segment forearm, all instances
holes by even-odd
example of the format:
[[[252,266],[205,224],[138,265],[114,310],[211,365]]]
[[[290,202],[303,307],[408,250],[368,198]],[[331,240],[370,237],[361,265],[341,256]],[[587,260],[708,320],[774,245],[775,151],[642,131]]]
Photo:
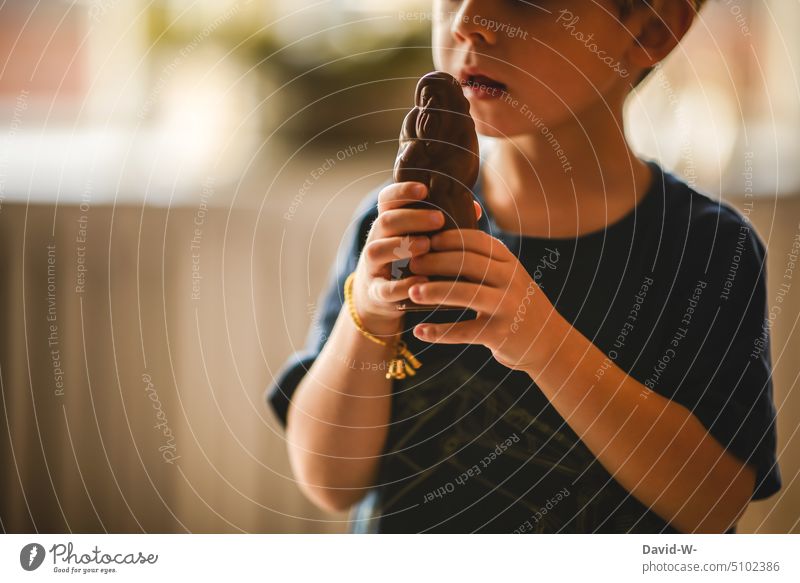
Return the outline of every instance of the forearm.
[[[391,350],[368,339],[358,331],[345,307],[341,312],[324,347],[293,395],[287,417],[287,437],[290,460],[301,487],[316,504],[332,510],[344,509],[362,497],[368,487],[372,485],[385,441],[390,418],[391,380],[385,377]],[[364,321],[365,327],[383,339],[389,340],[392,333],[400,330],[401,322],[396,325]]]
[[[606,355],[562,318],[557,326],[561,333],[553,335],[559,345],[548,363],[539,370],[528,371],[556,409],[602,464],[624,488],[679,530],[690,532],[722,532],[735,522],[746,507],[753,490],[754,477],[752,471],[727,452],[705,429],[696,417],[684,407],[650,390],[607,359]],[[596,372],[606,367],[605,373],[597,379]]]

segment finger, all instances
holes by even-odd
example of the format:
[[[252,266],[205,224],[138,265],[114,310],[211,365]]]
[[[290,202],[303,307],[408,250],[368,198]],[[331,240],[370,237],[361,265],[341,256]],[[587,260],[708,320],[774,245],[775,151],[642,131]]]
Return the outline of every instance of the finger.
[[[427,282],[429,278],[422,276],[413,276],[406,278],[397,280],[393,280],[382,278],[373,278],[370,284],[369,291],[370,297],[377,301],[386,302],[396,302],[409,299],[408,289],[413,285]]]
[[[496,260],[474,252],[460,251],[441,251],[426,253],[412,258],[409,264],[409,268],[414,274],[430,275],[459,276],[494,287],[505,287],[509,280],[507,273],[508,264],[504,264]]]
[[[432,324],[430,323],[420,324],[414,327],[413,332],[416,337],[427,342],[443,344],[479,344],[485,333],[488,322],[486,318],[479,318],[472,320],[452,323]]]
[[[476,213],[476,220],[480,220],[482,216],[482,209],[479,203],[478,202],[473,200],[473,203],[475,207]]]
[[[445,223],[444,215],[441,210],[409,209],[400,208],[386,211],[378,215],[371,228],[371,234],[373,238],[382,238],[414,233],[439,230]]]
[[[367,265],[368,273],[373,276],[381,274],[385,266],[395,261],[412,258],[428,252],[430,247],[430,239],[426,236],[415,236],[403,235],[372,240],[365,244],[363,251]]]
[[[378,212],[381,213],[391,209],[400,208],[411,203],[419,201],[427,197],[428,190],[427,185],[419,182],[401,182],[391,184],[381,190],[378,196]]]
[[[448,229],[438,233],[431,238],[431,248],[436,251],[462,249],[475,252],[500,261],[512,261],[515,257],[503,242],[483,231],[476,229]]]
[[[415,303],[428,304],[438,304],[469,308],[484,314],[493,314],[499,306],[502,295],[500,291],[490,287],[475,283],[456,281],[438,281],[412,285],[409,290],[409,296]]]

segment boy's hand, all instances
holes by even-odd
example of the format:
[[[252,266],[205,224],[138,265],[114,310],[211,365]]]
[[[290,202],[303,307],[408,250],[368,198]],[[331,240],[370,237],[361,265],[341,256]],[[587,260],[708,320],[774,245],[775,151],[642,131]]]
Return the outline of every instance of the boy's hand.
[[[378,197],[378,216],[372,225],[357,265],[354,286],[354,302],[365,327],[374,334],[390,334],[396,331],[399,322],[403,320],[404,312],[397,309],[398,302],[408,300],[408,288],[415,283],[426,281],[427,277],[418,275],[401,279],[393,278],[391,266],[394,261],[416,257],[428,252],[430,248],[430,237],[425,235],[410,236],[409,233],[436,231],[444,225],[444,215],[442,210],[406,208],[409,204],[426,199],[429,192],[426,185],[415,182],[404,182],[389,185],[381,190]],[[481,216],[480,206],[475,202],[477,218]]]
[[[425,341],[452,344],[481,344],[490,349],[498,362],[512,369],[531,371],[538,370],[549,360],[568,325],[516,257],[501,241],[482,231],[471,229],[453,229],[440,232],[432,237],[430,253],[411,259],[410,268],[415,274],[457,276],[468,281],[438,281],[413,284],[409,289],[409,297],[415,302],[429,304],[443,304],[473,309],[478,314],[475,320],[442,324],[420,324],[414,328],[415,337]]]

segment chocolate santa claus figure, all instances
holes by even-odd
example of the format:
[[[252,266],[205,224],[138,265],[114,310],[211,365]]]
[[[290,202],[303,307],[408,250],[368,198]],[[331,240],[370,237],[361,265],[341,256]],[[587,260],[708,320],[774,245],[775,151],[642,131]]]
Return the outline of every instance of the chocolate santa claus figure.
[[[477,225],[472,189],[478,177],[479,165],[479,147],[474,122],[469,113],[470,106],[458,81],[446,72],[434,71],[423,76],[418,82],[415,93],[415,107],[405,116],[399,139],[399,151],[395,162],[393,177],[395,182],[417,181],[429,186],[429,193],[425,200],[408,204],[406,208],[433,208],[444,212],[445,222],[439,231],[450,229],[475,229]],[[392,274],[395,280],[413,275],[408,266],[408,258],[393,263]],[[400,304],[399,310],[428,311],[437,307],[417,304],[409,300]],[[434,235],[438,230],[422,233],[411,233],[408,235]],[[452,279],[440,276],[430,276],[431,281]]]

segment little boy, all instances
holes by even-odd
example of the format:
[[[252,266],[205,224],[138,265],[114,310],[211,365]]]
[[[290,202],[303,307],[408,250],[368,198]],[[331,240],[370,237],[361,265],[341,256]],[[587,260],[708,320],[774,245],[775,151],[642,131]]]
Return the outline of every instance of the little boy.
[[[732,532],[750,500],[768,497],[782,487],[775,456],[775,425],[768,337],[765,343],[765,246],[746,220],[730,207],[698,193],[653,162],[637,159],[625,140],[622,109],[630,90],[680,43],[702,2],[689,0],[434,1],[433,53],[435,66],[462,81],[479,134],[495,138],[494,148],[483,152],[475,195],[480,228],[409,237],[409,233],[434,231],[444,222],[440,211],[403,208],[411,201],[425,199],[426,187],[415,183],[390,184],[369,195],[360,206],[346,246],[342,246],[305,349],[288,362],[269,392],[269,402],[286,427],[290,459],[301,488],[319,506],[336,511],[353,507],[352,532]],[[413,376],[388,380],[384,372],[399,337],[422,364]],[[446,304],[470,311],[475,319],[397,313],[396,304],[409,298],[419,303]],[[408,254],[413,277],[393,281],[390,268],[400,248]],[[457,283],[427,280],[430,275],[460,276]]]

